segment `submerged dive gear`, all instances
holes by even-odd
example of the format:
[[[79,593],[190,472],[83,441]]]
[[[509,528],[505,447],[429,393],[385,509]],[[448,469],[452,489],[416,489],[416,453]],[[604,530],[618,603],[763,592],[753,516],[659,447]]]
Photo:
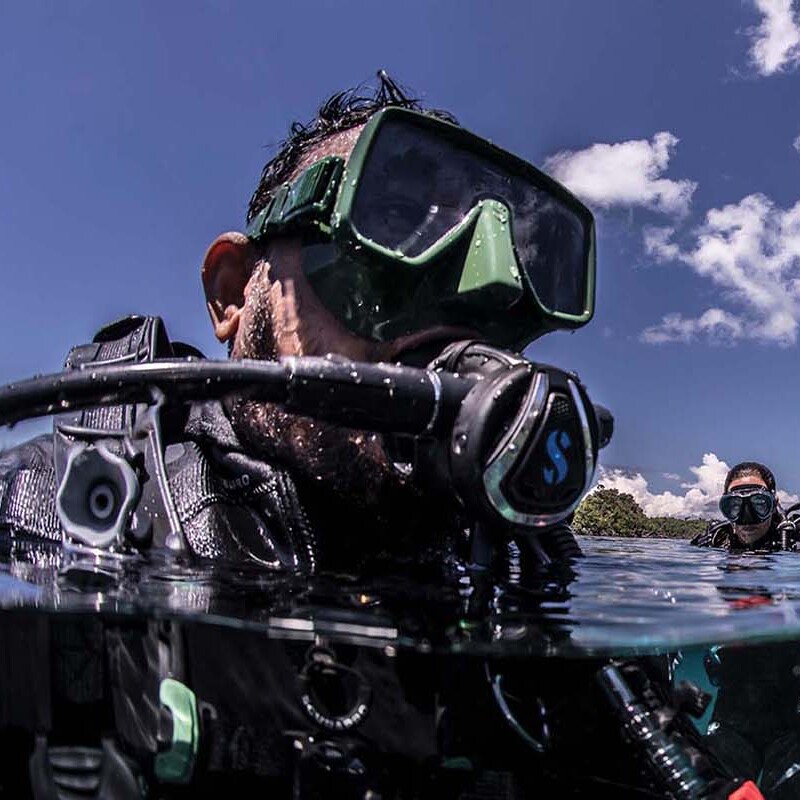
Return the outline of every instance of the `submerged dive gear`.
[[[716,789],[730,784],[728,773],[713,766],[684,731],[683,717],[693,709],[680,697],[657,703],[651,682],[629,663],[611,665],[618,694],[605,693],[596,683],[606,677],[605,658],[556,658],[545,652],[497,648],[487,657],[466,634],[453,646],[416,647],[406,628],[409,598],[388,587],[369,597],[374,607],[340,592],[328,595],[319,582],[287,596],[290,580],[261,583],[254,607],[265,612],[260,624],[231,624],[224,605],[208,611],[140,607],[126,614],[100,612],[46,614],[28,609],[4,610],[0,622],[0,643],[18,649],[17,658],[0,661],[0,734],[10,730],[19,749],[5,750],[0,798],[120,800],[239,797],[359,800],[379,796],[388,800],[448,800],[607,795],[612,784],[615,798],[664,797],[701,798],[701,791],[673,792],[675,788]],[[541,584],[544,602],[553,597],[553,574]],[[703,800],[728,798],[729,791],[702,793]],[[621,727],[634,740],[627,744],[619,734]],[[204,588],[219,586],[209,575]],[[536,635],[547,638],[549,625]]]
[[[466,326],[501,346],[522,346],[550,329],[581,327],[591,319],[594,307],[595,251],[593,218],[589,210],[562,186],[531,165],[458,126],[413,111],[390,107],[377,112],[366,124],[347,162],[332,155],[309,166],[292,182],[281,185],[247,229],[251,240],[287,232],[300,233],[304,242],[304,268],[318,296],[343,324],[359,335],[386,340],[439,324]]]
[[[775,509],[776,503],[774,494],[761,485],[756,484],[740,486],[722,495],[719,502],[720,511],[729,521],[739,525],[751,525],[763,522],[770,518]]]

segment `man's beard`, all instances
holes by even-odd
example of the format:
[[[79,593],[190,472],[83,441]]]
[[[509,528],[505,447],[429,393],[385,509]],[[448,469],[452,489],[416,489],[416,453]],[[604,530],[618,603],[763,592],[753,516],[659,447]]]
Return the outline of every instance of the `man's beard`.
[[[294,475],[319,484],[319,488],[334,493],[338,498],[362,508],[378,505],[399,494],[411,499],[417,493],[392,466],[383,449],[380,437],[375,434],[341,427],[284,412],[279,406],[237,397],[228,401],[227,406],[232,424],[243,445],[254,455],[289,469]],[[231,353],[232,357],[276,361],[277,351],[271,297],[261,273],[265,267],[262,261],[257,265],[247,303],[247,314],[243,316],[243,329]]]
[[[768,522],[751,525],[737,525],[735,529],[736,534],[744,544],[751,545],[759,541],[764,537],[768,530],[769,526]]]

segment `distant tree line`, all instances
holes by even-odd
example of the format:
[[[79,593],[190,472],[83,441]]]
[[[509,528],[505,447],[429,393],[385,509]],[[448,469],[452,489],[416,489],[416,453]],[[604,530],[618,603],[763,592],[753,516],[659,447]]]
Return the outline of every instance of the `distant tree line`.
[[[630,537],[690,538],[706,529],[707,521],[700,519],[684,519],[669,517],[648,517],[631,494],[605,487],[601,483],[597,489],[585,498],[576,512],[572,524],[579,534]]]

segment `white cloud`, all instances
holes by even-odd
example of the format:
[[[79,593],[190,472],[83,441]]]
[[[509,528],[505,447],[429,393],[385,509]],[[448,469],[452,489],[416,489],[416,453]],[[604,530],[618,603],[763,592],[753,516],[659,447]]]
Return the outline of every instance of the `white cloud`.
[[[719,518],[718,502],[723,490],[724,480],[731,467],[714,453],[705,453],[701,465],[689,468],[695,481],[682,483],[681,488],[685,490],[683,494],[668,491],[657,493],[651,492],[647,479],[640,473],[630,473],[620,469],[601,469],[599,482],[606,488],[611,488],[632,495],[637,503],[648,516],[667,516],[681,518],[692,517]],[[781,505],[785,508],[800,500],[797,495],[790,494],[783,490],[777,490]],[[669,477],[679,478],[670,474]]]
[[[664,316],[660,324],[646,328],[641,335],[642,342],[653,344],[659,344],[669,342],[677,342],[688,343],[702,337],[714,343],[723,344],[732,344],[741,339],[746,326],[740,318],[721,309],[711,308],[704,312],[698,319],[684,318],[680,313],[671,313]]]
[[[792,494],[778,488],[777,495],[780,503],[783,508],[786,509],[800,501],[800,495]]]
[[[770,199],[758,193],[744,198],[738,203],[708,211],[704,223],[692,233],[694,242],[688,250],[673,242],[674,228],[651,228],[644,231],[645,250],[659,261],[681,261],[720,288],[720,296],[732,303],[733,311],[717,307],[709,308],[697,318],[687,318],[678,312],[666,315],[659,324],[646,329],[640,338],[647,343],[689,342],[702,338],[713,342],[733,344],[745,338],[787,346],[796,343],[800,321],[800,202],[785,210],[776,207]]]
[[[616,206],[629,207],[642,207],[669,214],[681,215],[687,212],[697,184],[689,180],[673,180],[661,177],[668,167],[671,156],[679,140],[671,132],[659,132],[650,140],[633,140],[612,144],[599,143],[579,151],[561,151],[545,161],[545,169],[591,206],[605,208]]]
[[[800,61],[800,28],[792,0],[754,0],[754,4],[763,16],[761,24],[749,31],[752,38],[750,57],[760,75],[769,76],[797,65]]]
[[[799,153],[800,153],[800,135],[798,135],[798,137],[794,140],[793,145],[794,149]]]

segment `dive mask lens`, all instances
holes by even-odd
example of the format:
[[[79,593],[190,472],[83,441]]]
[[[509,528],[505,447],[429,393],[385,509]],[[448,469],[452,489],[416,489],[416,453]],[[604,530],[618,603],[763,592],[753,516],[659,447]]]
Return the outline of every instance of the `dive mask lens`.
[[[351,222],[358,235],[408,263],[434,257],[461,239],[461,234],[480,216],[482,201],[495,201],[490,210],[499,218],[495,238],[507,227],[513,240],[512,273],[524,275],[544,311],[580,318],[591,308],[590,263],[592,256],[592,219],[587,209],[546,176],[528,164],[465,131],[450,126],[436,127],[411,116],[396,115],[385,118],[377,129],[361,165],[352,201]],[[484,249],[494,247],[492,239],[483,242]]]
[[[734,494],[724,494],[719,501],[719,507],[721,512],[725,518],[732,522],[736,522],[741,514],[744,502],[742,496]]]
[[[774,509],[774,501],[772,495],[767,492],[755,493],[749,497],[749,501],[756,516],[762,521],[767,519],[772,513]]]

